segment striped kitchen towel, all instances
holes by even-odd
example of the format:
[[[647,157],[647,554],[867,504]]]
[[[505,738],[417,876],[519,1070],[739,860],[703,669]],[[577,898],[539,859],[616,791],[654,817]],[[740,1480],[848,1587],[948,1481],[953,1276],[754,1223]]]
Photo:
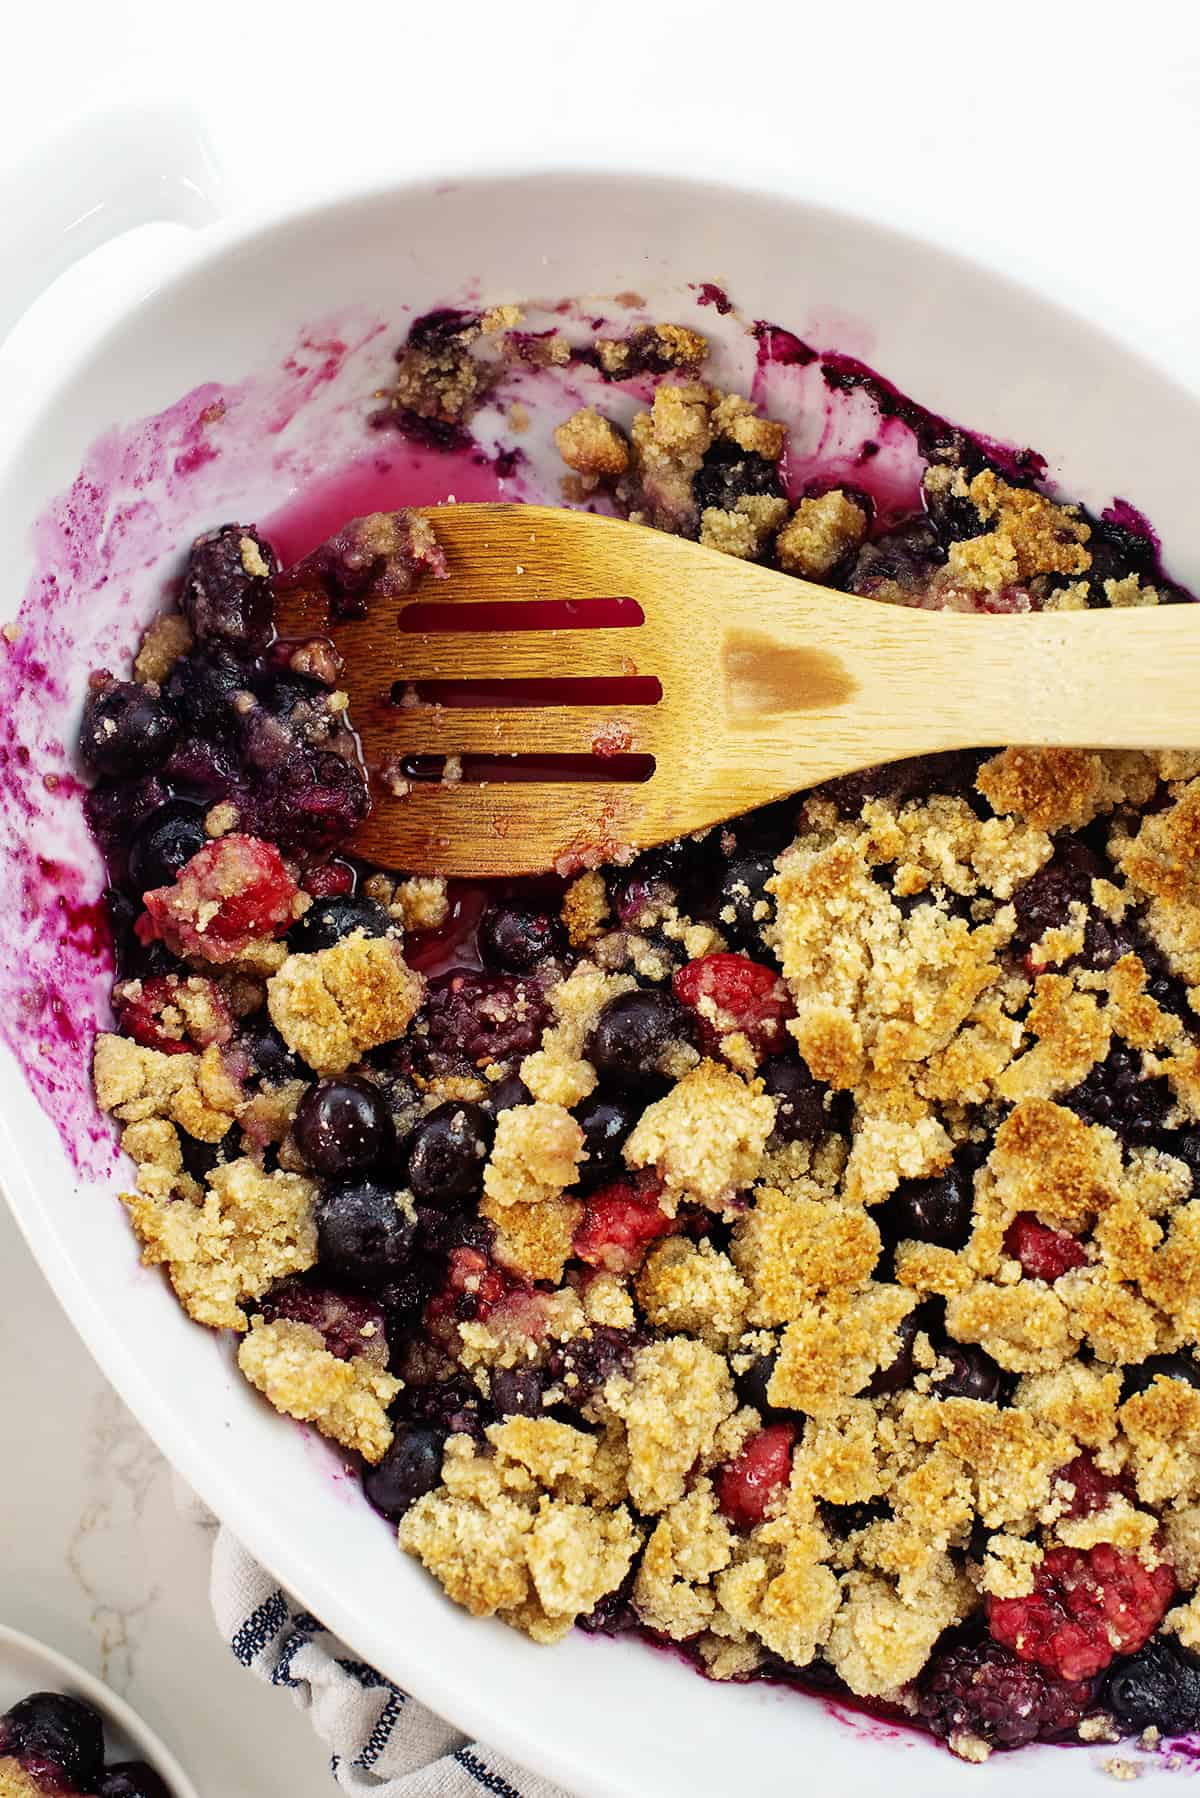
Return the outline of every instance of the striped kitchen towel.
[[[218,1625],[238,1661],[259,1678],[289,1692],[295,1703],[309,1712],[313,1727],[329,1748],[331,1772],[342,1790],[359,1798],[531,1798],[568,1798],[567,1793],[467,1737],[360,1661],[287,1595],[223,1526],[215,1534],[210,1592]]]

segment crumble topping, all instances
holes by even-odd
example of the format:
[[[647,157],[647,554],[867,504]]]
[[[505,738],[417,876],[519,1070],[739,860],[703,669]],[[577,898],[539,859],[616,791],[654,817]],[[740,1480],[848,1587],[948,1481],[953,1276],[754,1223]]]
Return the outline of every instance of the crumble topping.
[[[260,1298],[274,1282],[315,1265],[318,1243],[312,1214],[317,1187],[310,1178],[280,1170],[268,1174],[247,1157],[212,1168],[204,1195],[171,1197],[143,1192],[121,1195],[142,1245],[144,1263],[163,1263],[183,1307],[197,1322],[243,1331],[248,1324],[241,1301]]]
[[[647,1107],[625,1146],[625,1160],[632,1169],[653,1167],[664,1182],[667,1202],[690,1196],[714,1211],[724,1209],[755,1177],[775,1119],[775,1103],[756,1080],[750,1083],[717,1062],[706,1059],[679,1079],[664,1098]]]
[[[846,555],[860,544],[867,532],[868,518],[862,508],[839,488],[822,495],[802,500],[775,539],[775,547],[780,566],[785,572],[818,581],[827,576]]]
[[[559,452],[567,466],[584,476],[597,480],[616,477],[624,473],[629,465],[629,448],[617,428],[592,408],[586,407],[576,412],[555,430],[554,437]]]
[[[401,1383],[364,1354],[342,1359],[329,1352],[317,1328],[285,1318],[269,1323],[255,1315],[238,1348],[238,1365],[249,1381],[265,1396],[275,1409],[298,1420],[314,1424],[321,1433],[373,1463],[380,1461],[394,1437],[386,1409],[401,1390]]]
[[[538,1101],[502,1112],[497,1120],[495,1142],[483,1176],[484,1195],[495,1205],[506,1208],[517,1205],[534,1206],[557,1197],[574,1182],[584,1146],[583,1130],[562,1105]]]
[[[419,1007],[423,988],[419,977],[407,968],[398,945],[389,938],[369,938],[357,931],[327,950],[289,955],[267,984],[267,1001],[271,1019],[289,1047],[320,1074],[341,1072],[368,1050],[402,1035]]]

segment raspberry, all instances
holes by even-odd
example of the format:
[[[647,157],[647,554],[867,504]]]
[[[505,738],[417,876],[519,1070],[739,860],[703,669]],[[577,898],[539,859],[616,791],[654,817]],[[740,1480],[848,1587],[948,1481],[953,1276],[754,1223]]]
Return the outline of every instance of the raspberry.
[[[718,952],[685,964],[672,975],[674,995],[697,1016],[702,1046],[711,1053],[720,1053],[723,1035],[733,1032],[744,1032],[758,1056],[775,1053],[788,1043],[784,1022],[794,1014],[788,991],[777,971],[736,953]]]
[[[1037,1740],[1047,1741],[1071,1735],[1092,1706],[1093,1693],[1091,1681],[1060,1681],[1049,1678],[1041,1668],[1017,1659],[1006,1647],[986,1640],[971,1644],[957,1644],[934,1656],[923,1671],[918,1686],[918,1712],[933,1735],[954,1744],[957,1739],[972,1737],[999,1748],[1017,1748]]]
[[[137,923],[137,934],[144,944],[160,937],[177,955],[195,955],[215,963],[229,962],[245,952],[254,941],[275,934],[293,922],[293,906],[298,890],[274,844],[235,833],[221,838],[200,850],[179,871],[173,885],[151,890],[144,895],[145,914]]]
[[[1056,1479],[1070,1483],[1075,1490],[1065,1515],[1074,1518],[1093,1514],[1104,1509],[1113,1495],[1133,1497],[1128,1482],[1102,1473],[1088,1454],[1080,1454],[1057,1474]]]
[[[484,1319],[506,1295],[509,1287],[503,1276],[479,1251],[466,1247],[457,1247],[450,1252],[448,1284],[449,1289],[467,1301],[472,1317]]]
[[[1083,1680],[1103,1670],[1117,1654],[1132,1654],[1151,1637],[1171,1603],[1176,1588],[1173,1570],[1164,1562],[1153,1568],[1105,1542],[1085,1551],[1057,1547],[1047,1551],[1035,1574],[1035,1590],[1025,1598],[987,1599],[988,1625],[993,1638],[1061,1679]]]
[[[309,869],[304,876],[304,889],[315,899],[338,897],[352,894],[355,878],[353,869],[345,861],[335,860]]]
[[[584,1217],[574,1236],[573,1255],[587,1264],[620,1273],[630,1272],[639,1265],[648,1244],[660,1237],[676,1233],[679,1227],[677,1220],[667,1216],[658,1203],[663,1184],[654,1173],[643,1173],[628,1179],[618,1180],[597,1190],[587,1201]]]
[[[791,1424],[774,1424],[763,1429],[750,1439],[737,1457],[720,1468],[715,1475],[715,1488],[720,1509],[736,1528],[748,1530],[762,1522],[772,1502],[782,1491],[790,1478],[795,1431]]]
[[[1044,1226],[1032,1213],[1021,1213],[1014,1220],[1004,1237],[1004,1246],[1008,1255],[1018,1260],[1026,1276],[1052,1283],[1069,1270],[1085,1263],[1088,1258],[1083,1245],[1070,1234]]]
[[[218,987],[199,975],[184,979],[172,974],[154,976],[128,984],[116,1000],[118,1030],[143,1046],[169,1054],[189,1052],[194,1046],[229,1043],[233,1033],[232,1017]]]

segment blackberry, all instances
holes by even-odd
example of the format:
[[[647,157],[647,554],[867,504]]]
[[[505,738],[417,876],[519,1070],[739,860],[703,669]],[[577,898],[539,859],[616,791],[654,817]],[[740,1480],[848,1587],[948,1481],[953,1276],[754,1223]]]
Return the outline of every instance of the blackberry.
[[[777,464],[756,452],[743,450],[733,441],[719,439],[706,451],[701,467],[693,478],[692,491],[696,504],[701,511],[710,508],[734,510],[739,499],[752,496],[782,497],[783,489]]]
[[[998,1748],[1017,1748],[1032,1742],[1069,1738],[1077,1733],[1079,1723],[1093,1706],[1094,1688],[1090,1680],[1070,1682],[1053,1679],[1037,1665],[1021,1660],[997,1642],[985,1641],[948,1647],[931,1659],[918,1680],[918,1712],[932,1733],[944,1741],[972,1735]]]
[[[1105,875],[1106,869],[1099,857],[1079,838],[1067,838],[1059,843],[1053,856],[1038,871],[1016,887],[1012,899],[1018,927],[1012,940],[1015,951],[1024,955],[1050,928],[1062,928],[1068,924],[1071,905],[1078,902],[1090,907],[1092,881]]]
[[[1062,1102],[1088,1123],[1107,1126],[1127,1145],[1150,1142],[1159,1135],[1164,1115],[1170,1103],[1169,1089],[1165,1078],[1147,1078],[1143,1075],[1140,1055],[1121,1041],[1115,1041],[1104,1061],[1094,1066],[1081,1084],[1065,1096]]]
[[[194,542],[186,564],[180,598],[181,607],[199,643],[218,642],[252,656],[265,647],[271,633],[273,607],[270,578],[280,567],[272,549],[252,528],[230,523],[202,535]]]

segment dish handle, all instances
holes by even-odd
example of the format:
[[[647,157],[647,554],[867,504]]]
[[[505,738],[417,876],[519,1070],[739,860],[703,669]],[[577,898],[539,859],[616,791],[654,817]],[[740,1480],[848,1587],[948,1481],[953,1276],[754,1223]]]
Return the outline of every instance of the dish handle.
[[[0,216],[4,221],[5,249],[0,276],[0,346],[39,295],[70,266],[115,237],[142,225],[164,222],[197,229],[221,216],[224,183],[198,119],[186,107],[146,103],[123,105],[89,115],[0,175]]]

